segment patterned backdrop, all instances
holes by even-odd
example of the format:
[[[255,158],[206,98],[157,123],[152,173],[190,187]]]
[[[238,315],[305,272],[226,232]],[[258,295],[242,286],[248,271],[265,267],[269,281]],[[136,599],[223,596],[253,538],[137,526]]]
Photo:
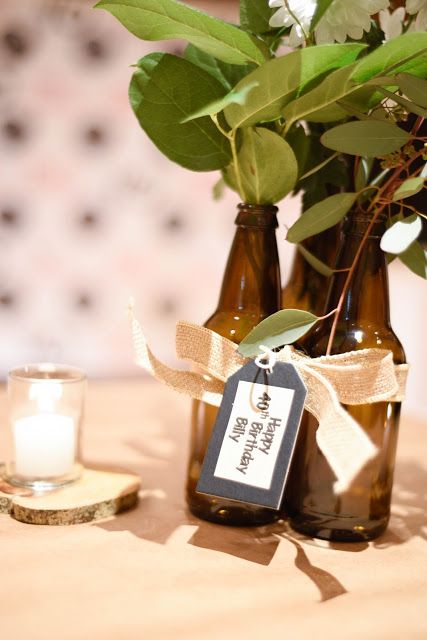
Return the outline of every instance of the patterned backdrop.
[[[174,326],[177,318],[201,322],[213,311],[232,235],[236,197],[231,194],[215,203],[210,194],[216,175],[190,173],[165,160],[142,133],[128,105],[127,88],[132,70],[129,65],[154,48],[180,52],[181,43],[147,44],[129,34],[104,12],[91,10],[91,2],[23,0],[0,0],[0,377],[13,365],[29,361],[60,360],[81,366],[94,376],[135,375],[125,311],[129,295],[136,298],[138,313],[155,352],[172,363]],[[393,265],[394,325],[404,341],[414,366],[409,408],[425,415],[423,360],[427,360],[427,347],[421,346],[427,308],[425,284],[407,276],[397,265]],[[283,275],[289,271],[292,250],[284,240],[284,224],[290,224],[298,213],[299,201],[288,199],[281,205],[279,239]],[[211,11],[232,16],[236,4],[218,0],[204,5]]]

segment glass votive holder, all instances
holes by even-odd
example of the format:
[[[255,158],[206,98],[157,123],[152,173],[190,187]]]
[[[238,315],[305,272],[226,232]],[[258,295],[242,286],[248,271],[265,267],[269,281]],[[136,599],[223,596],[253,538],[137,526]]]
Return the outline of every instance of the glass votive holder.
[[[73,482],[81,475],[82,466],[80,462],[80,436],[86,385],[86,377],[83,371],[74,367],[46,363],[25,365],[11,370],[8,379],[9,423],[5,464],[6,478],[9,483],[39,491],[51,490]]]

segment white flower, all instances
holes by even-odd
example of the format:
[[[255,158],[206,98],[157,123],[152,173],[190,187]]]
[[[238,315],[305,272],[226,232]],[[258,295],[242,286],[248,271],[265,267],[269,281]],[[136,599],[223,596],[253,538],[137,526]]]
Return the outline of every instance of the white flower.
[[[407,0],[406,5],[406,9],[409,14],[414,14],[418,13],[417,17],[411,26],[411,31],[427,31],[427,0]]]
[[[305,41],[305,34],[308,34],[311,21],[316,9],[316,0],[288,0],[287,5],[284,0],[269,0],[269,6],[272,8],[279,8],[277,12],[270,18],[270,26],[275,27],[292,27],[290,34],[289,43],[292,47],[296,47]]]
[[[362,39],[364,31],[368,32],[371,27],[371,15],[389,6],[389,0],[335,0],[327,10],[319,22],[315,31],[316,40],[318,44],[328,43],[336,41],[342,43],[349,37],[356,40]],[[272,27],[291,26],[290,42],[291,46],[296,46],[304,41],[304,32],[308,33],[311,20],[318,4],[313,0],[269,0],[269,7],[279,8],[269,21]],[[415,3],[420,0],[411,0]]]
[[[398,7],[395,11],[391,12],[386,9],[379,12],[379,20],[381,28],[385,35],[385,40],[389,40],[393,38],[397,37],[402,34],[403,28],[403,22],[405,19],[406,12],[404,7]]]

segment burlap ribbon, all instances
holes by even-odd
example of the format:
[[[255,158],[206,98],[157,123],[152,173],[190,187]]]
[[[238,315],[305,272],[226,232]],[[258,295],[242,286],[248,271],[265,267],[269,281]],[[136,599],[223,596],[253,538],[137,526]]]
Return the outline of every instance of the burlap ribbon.
[[[397,402],[403,399],[408,369],[408,365],[394,365],[391,351],[376,349],[367,349],[339,355],[309,358],[287,345],[277,354],[277,361],[290,362],[295,365],[308,390],[305,407],[318,420],[319,426],[316,435],[318,445],[336,476],[335,491],[340,492],[346,490],[362,467],[377,454],[377,449],[358,423],[346,412],[342,405],[358,405],[386,401]],[[160,381],[178,391],[215,406],[220,406],[225,380],[250,360],[239,354],[234,343],[210,330],[187,322],[178,322],[176,333],[176,348],[178,357],[189,361],[202,373],[173,369],[162,363],[151,352],[138,322],[130,308],[132,331],[137,363]]]

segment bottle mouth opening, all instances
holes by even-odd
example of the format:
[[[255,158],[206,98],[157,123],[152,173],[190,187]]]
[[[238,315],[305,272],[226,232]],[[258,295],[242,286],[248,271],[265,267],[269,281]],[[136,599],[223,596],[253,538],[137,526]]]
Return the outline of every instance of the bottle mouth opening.
[[[371,222],[372,222],[373,214],[369,214],[364,211],[358,210],[356,211],[352,211],[348,213],[344,220],[343,228],[344,232],[349,233],[353,235],[364,236]],[[376,218],[370,229],[368,237],[372,239],[381,238],[381,237],[385,231],[385,225],[388,219],[388,217],[386,213],[381,212]]]
[[[245,227],[261,228],[272,228],[274,229],[278,227],[277,215],[278,209],[275,205],[255,205],[240,203],[238,206],[238,214],[234,224]]]
[[[277,214],[278,210],[278,207],[274,205],[249,204],[244,203],[239,203],[237,207],[239,211],[245,211],[253,213],[260,213],[262,214],[266,213],[270,213]]]
[[[349,220],[362,223],[369,224],[373,218],[373,214],[360,209],[358,209],[349,212],[346,217],[346,220]],[[382,212],[377,215],[376,219],[374,224],[382,224],[386,222],[388,218],[387,212]]]

